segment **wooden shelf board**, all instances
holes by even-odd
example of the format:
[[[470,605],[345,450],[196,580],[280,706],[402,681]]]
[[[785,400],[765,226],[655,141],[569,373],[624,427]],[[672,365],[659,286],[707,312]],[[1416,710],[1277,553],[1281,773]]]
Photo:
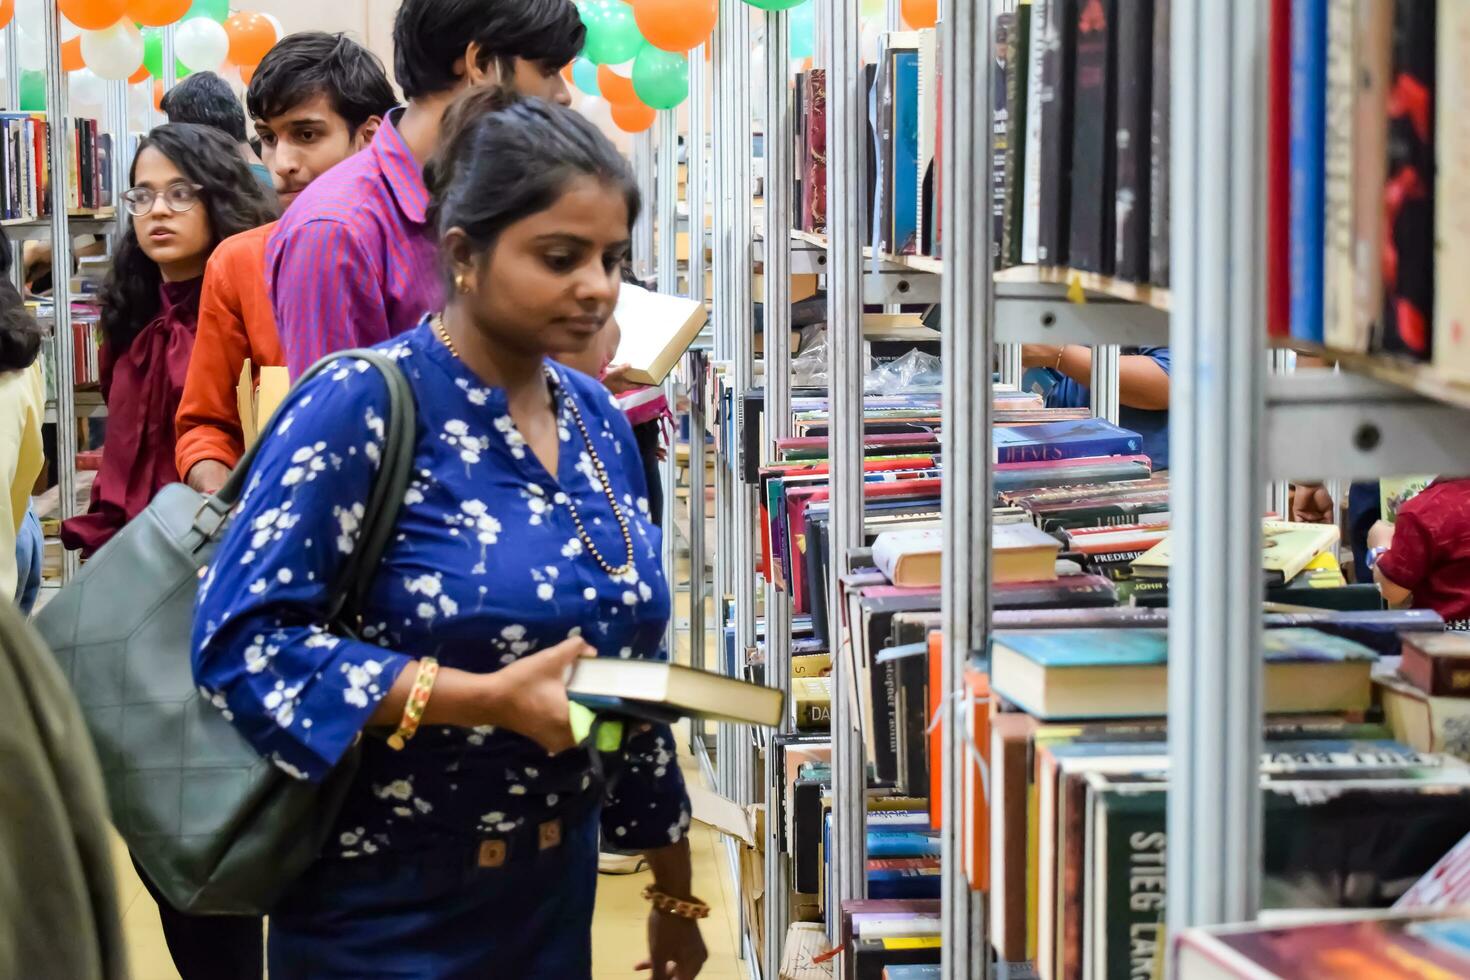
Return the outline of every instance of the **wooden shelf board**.
[[[1301,354],[1323,358],[1328,364],[1337,364],[1345,371],[1359,374],[1400,387],[1434,401],[1470,410],[1470,383],[1453,380],[1436,371],[1431,364],[1416,362],[1384,354],[1371,355],[1358,352],[1337,350],[1289,338],[1273,338],[1269,341],[1272,346],[1294,350]]]

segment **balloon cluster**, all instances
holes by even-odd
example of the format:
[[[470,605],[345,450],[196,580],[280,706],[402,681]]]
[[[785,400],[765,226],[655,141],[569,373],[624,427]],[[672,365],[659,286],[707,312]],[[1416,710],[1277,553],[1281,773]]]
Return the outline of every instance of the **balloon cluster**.
[[[104,80],[125,80],[134,85],[154,78],[156,103],[165,73],[163,28],[174,26],[175,77],[182,78],[194,72],[223,70],[227,65],[237,66],[246,82],[258,63],[284,33],[279,21],[270,15],[241,11],[231,13],[228,0],[57,0],[62,26],[61,67],[71,75],[74,96],[88,102],[102,101]],[[44,110],[44,58],[39,17],[29,24],[23,9],[16,42],[22,55],[21,108],[27,111]],[[16,0],[0,0],[0,29],[7,27],[16,15]],[[40,12],[39,0],[20,0],[22,5],[31,4]]]

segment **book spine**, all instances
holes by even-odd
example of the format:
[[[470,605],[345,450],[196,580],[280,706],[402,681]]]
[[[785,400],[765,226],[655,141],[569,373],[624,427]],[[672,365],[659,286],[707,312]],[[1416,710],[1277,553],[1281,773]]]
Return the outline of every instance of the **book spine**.
[[[1296,0],[1292,8],[1291,175],[1290,200],[1291,222],[1290,257],[1291,309],[1291,337],[1320,345],[1324,338],[1323,305],[1324,161],[1326,78],[1327,0]]]
[[[1155,820],[1144,814],[1109,812],[1105,818],[1108,822],[1106,864],[1106,957],[1104,977],[1154,976],[1164,957],[1164,912],[1167,895],[1165,866],[1167,838],[1162,819]]]
[[[1072,182],[1072,124],[1073,114],[1072,83],[1075,52],[1075,13],[1077,0],[1049,0],[1043,52],[1039,100],[1041,116],[1040,196],[1037,261],[1042,265],[1063,266],[1068,262],[1067,248]]]
[[[1323,167],[1323,313],[1323,342],[1330,347],[1349,350],[1353,345],[1355,317],[1353,251],[1353,125],[1357,60],[1355,49],[1355,0],[1329,0],[1327,19],[1326,74]]]
[[[1041,68],[1048,26],[1048,8],[1051,0],[1033,0],[1031,7],[1031,25],[1026,64],[1026,116],[1024,162],[1023,213],[1021,223],[1021,263],[1034,264],[1038,261],[1039,224],[1041,200],[1041,98],[1042,76]]]
[[[1028,443],[996,447],[995,462],[1000,464],[1129,454],[1136,450],[1136,440],[1128,436],[1108,436],[1072,440],[1062,444]]]
[[[1151,0],[1119,0],[1116,86],[1117,124],[1115,146],[1116,195],[1115,238],[1115,274],[1126,281],[1146,282],[1149,276],[1150,208],[1151,94],[1153,8]]]
[[[1154,23],[1152,33],[1153,61],[1151,68],[1152,97],[1150,108],[1150,153],[1149,270],[1151,283],[1167,288],[1170,281],[1170,106],[1171,88],[1170,35],[1170,6],[1173,0],[1154,0]]]
[[[1115,190],[1113,164],[1116,120],[1112,81],[1115,68],[1116,0],[1090,0],[1081,6],[1076,19],[1076,75],[1073,88],[1074,100],[1071,209],[1068,260],[1070,267],[1111,276],[1114,266],[1114,222],[1112,212]]]
[[[996,52],[993,62],[993,90],[991,192],[993,231],[992,254],[996,268],[1003,266],[1005,238],[1005,218],[1007,210],[1006,179],[1010,140],[1012,134],[1009,117],[1010,97],[1015,66],[1011,56],[1015,49],[1014,40],[1017,29],[1017,18],[1014,12],[998,14],[994,27]]]
[[[1385,302],[1380,349],[1418,361],[1432,358],[1432,325],[1435,283],[1434,172],[1435,152],[1434,113],[1436,65],[1435,4],[1394,0],[1392,71],[1394,96],[1390,101],[1388,137],[1388,175],[1385,191],[1384,282]]]
[[[1004,215],[1001,260],[1002,266],[1013,266],[1021,263],[1024,205],[1025,153],[1028,145],[1027,102],[1029,95],[1027,60],[1030,50],[1030,32],[1033,10],[1031,4],[1022,4],[1015,12],[1015,28],[1009,40],[1006,102],[1008,127],[1005,164]]]
[[[1405,643],[1403,651],[1400,671],[1416,688],[1434,697],[1465,697],[1470,694],[1470,656],[1428,656],[1410,643]]]
[[[1470,5],[1461,0],[1439,0],[1437,97],[1436,101],[1437,155],[1436,226],[1439,237],[1438,261],[1447,269],[1470,269],[1470,195],[1463,192],[1470,184],[1470,117],[1464,110],[1470,103]],[[1440,276],[1436,284],[1436,332],[1434,352],[1435,372],[1455,381],[1470,381],[1470,275]]]
[[[1393,0],[1361,0],[1356,4],[1354,25],[1356,57],[1353,118],[1353,210],[1352,253],[1350,257],[1351,308],[1347,316],[1351,329],[1344,330],[1339,344],[1355,352],[1367,352],[1380,332],[1383,312],[1383,248],[1384,188],[1387,180],[1388,102],[1391,63]]]
[[[1289,280],[1290,245],[1291,117],[1292,54],[1292,0],[1272,0],[1271,10],[1268,91],[1268,164],[1266,323],[1268,336],[1289,337],[1291,330],[1291,293]]]
[[[805,210],[805,225],[807,230],[814,233],[824,233],[826,229],[827,201],[827,135],[826,70],[814,69],[809,75],[808,106],[809,117],[808,132],[808,169],[803,191],[807,196],[807,206]]]

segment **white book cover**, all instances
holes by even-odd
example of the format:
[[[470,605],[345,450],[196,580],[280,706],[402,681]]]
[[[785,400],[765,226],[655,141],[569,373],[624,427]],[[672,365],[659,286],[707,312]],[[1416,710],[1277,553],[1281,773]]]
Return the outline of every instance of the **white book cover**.
[[[1356,288],[1354,258],[1354,130],[1356,58],[1354,0],[1329,0],[1326,92],[1323,301],[1324,340],[1327,347],[1353,350],[1356,334]]]
[[[697,336],[708,316],[704,304],[687,298],[651,292],[636,285],[622,284],[614,316],[622,334],[613,363],[629,365],[629,380],[646,385],[660,385],[671,368]]]

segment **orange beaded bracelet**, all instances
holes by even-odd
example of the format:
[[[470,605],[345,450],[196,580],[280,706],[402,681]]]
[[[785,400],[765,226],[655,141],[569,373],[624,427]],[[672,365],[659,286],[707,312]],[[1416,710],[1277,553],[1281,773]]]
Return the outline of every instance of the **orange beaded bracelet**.
[[[389,746],[395,750],[403,750],[406,744],[416,733],[421,723],[437,677],[439,665],[436,659],[426,657],[420,660],[417,674],[412,688],[405,703],[404,712],[397,731],[387,740]]]

